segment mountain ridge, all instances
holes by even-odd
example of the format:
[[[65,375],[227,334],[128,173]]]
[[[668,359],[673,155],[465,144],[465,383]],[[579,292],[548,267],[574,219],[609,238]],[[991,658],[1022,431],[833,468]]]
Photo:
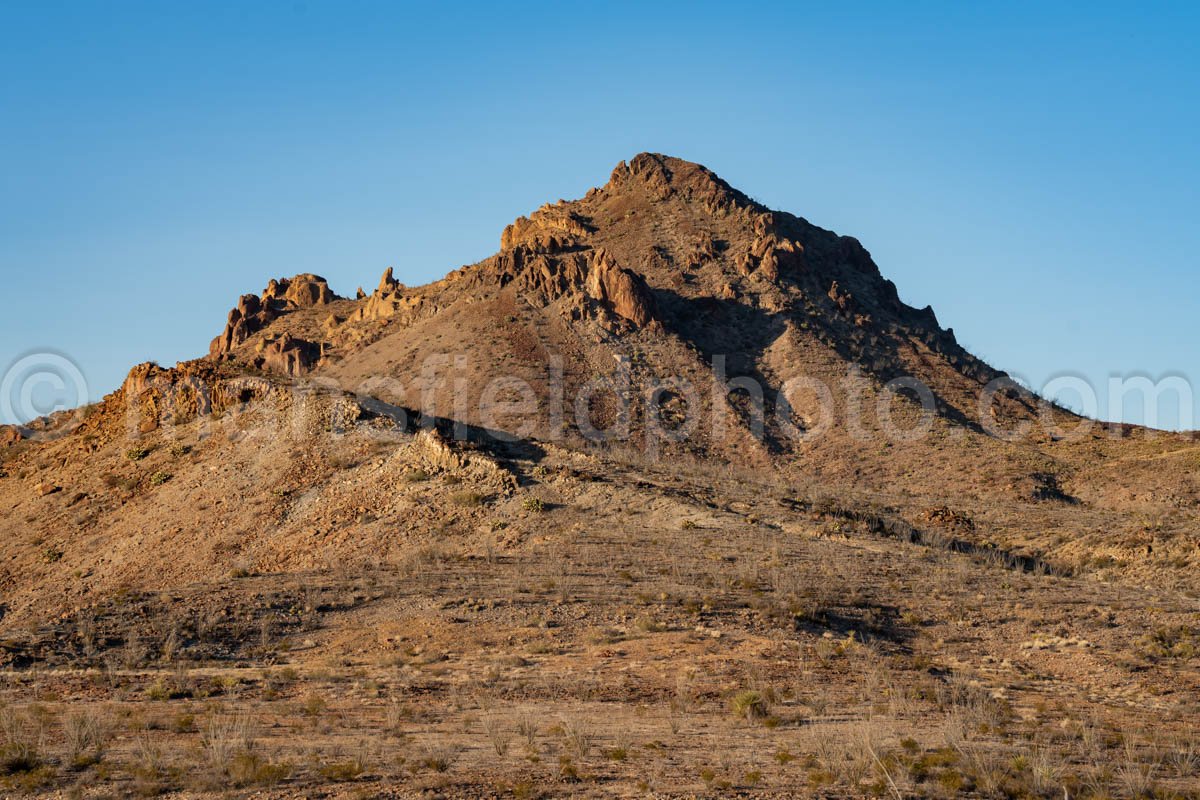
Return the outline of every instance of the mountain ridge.
[[[516,324],[516,305],[546,317],[540,327],[581,326],[584,340],[605,334],[631,341],[652,332],[671,342],[668,366],[691,380],[704,374],[678,351],[692,349],[709,360],[724,354],[728,368],[762,383],[767,394],[776,398],[789,360],[805,362],[792,338],[818,358],[818,373],[842,362],[856,365],[882,384],[911,375],[934,390],[938,412],[965,424],[974,414],[978,386],[1006,377],[960,347],[950,330],[942,330],[932,309],[907,306],[858,240],[816,227],[800,217],[769,210],[698,164],[645,152],[615,167],[607,183],[574,200],[547,204],[503,229],[500,252],[421,287],[405,287],[387,269],[374,292],[343,303],[310,275],[273,282],[260,298],[245,296],[210,350],[211,358],[238,361],[292,375],[314,373],[349,382],[369,376],[350,365],[355,359],[371,365],[370,377],[396,372],[374,355],[371,345],[397,329],[412,329],[416,339],[448,338],[444,333],[422,334],[436,316],[454,317],[464,304],[474,304],[473,313],[490,314],[493,333]],[[569,393],[576,388],[570,375],[602,369],[606,358],[570,331],[536,333],[526,329],[511,333],[535,351],[583,351],[583,362],[567,364]],[[250,339],[285,311],[322,306],[322,322]],[[462,353],[485,373],[502,374],[494,362],[505,354],[474,352],[472,339]],[[1032,412],[1032,398],[1026,395],[1011,403],[1007,393],[996,402],[1008,413],[1027,420]],[[741,347],[728,347],[731,328],[742,336]],[[298,304],[286,293],[307,293]],[[518,342],[517,358],[531,360]],[[523,381],[537,377],[518,370]]]

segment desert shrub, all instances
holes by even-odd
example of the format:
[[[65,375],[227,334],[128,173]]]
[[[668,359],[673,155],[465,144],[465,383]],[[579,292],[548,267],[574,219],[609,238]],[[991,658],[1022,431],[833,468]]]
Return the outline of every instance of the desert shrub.
[[[149,483],[154,486],[159,486],[169,481],[173,477],[171,473],[159,470],[153,473],[149,479]]]
[[[502,758],[507,754],[509,748],[510,736],[504,725],[503,721],[496,717],[490,716],[482,719],[482,725],[496,755]]]
[[[0,708],[0,773],[10,775],[35,772],[42,764],[42,751],[45,737],[44,722],[38,717],[32,715],[19,713],[7,708]]]
[[[247,751],[238,754],[233,759],[229,769],[229,778],[237,787],[260,786],[275,786],[288,778],[292,771],[291,765],[285,762],[272,762],[257,753]]]
[[[140,446],[128,449],[125,454],[126,458],[131,461],[139,461],[147,457],[151,453],[150,449]]]
[[[425,469],[415,468],[406,472],[403,479],[408,482],[413,483],[428,481],[431,476]]]
[[[518,734],[523,740],[528,751],[532,752],[536,752],[536,743],[538,732],[538,725],[536,720],[529,714],[524,714],[517,722],[516,729]]]
[[[191,446],[179,443],[174,443],[169,450],[171,456],[176,458],[181,457],[187,454],[191,451]]]
[[[102,760],[108,741],[108,729],[102,717],[89,709],[68,715],[63,724],[63,732],[66,749],[66,760],[72,769],[82,769],[98,763]]]
[[[437,749],[435,750],[429,750],[423,753],[417,758],[416,763],[417,767],[426,769],[436,773],[444,773],[449,771],[452,760],[450,753],[446,750]]]
[[[573,752],[578,758],[583,759],[587,757],[594,743],[594,736],[590,729],[580,721],[567,719],[561,723],[561,729],[567,748]]]
[[[757,690],[746,690],[738,693],[731,698],[731,709],[735,716],[750,720],[765,719],[769,716],[770,706],[767,697],[761,692]]]
[[[219,774],[228,776],[233,768],[235,759],[240,754],[252,751],[253,742],[249,718],[242,714],[217,714],[210,718],[204,728],[201,738],[201,749],[203,756],[209,767]]]
[[[162,750],[147,732],[143,732],[134,739],[133,745],[134,765],[132,770],[134,777],[134,794],[143,797],[152,797],[164,793],[167,788],[163,782],[164,760]]]
[[[522,507],[525,511],[533,513],[540,513],[546,511],[546,504],[539,498],[531,497],[525,499],[522,504]]]
[[[102,476],[102,481],[107,488],[112,489],[119,489],[123,491],[130,492],[136,488],[137,483],[135,479],[127,477],[122,477],[111,473],[107,473]]]
[[[458,491],[450,495],[450,499],[452,503],[459,506],[470,507],[479,506],[483,504],[484,498],[481,494],[471,491]]]
[[[1139,649],[1147,658],[1188,660],[1196,656],[1200,650],[1200,639],[1188,625],[1177,625],[1179,626],[1160,627],[1144,637],[1138,643]]]
[[[167,680],[160,676],[153,683],[146,687],[145,691],[145,695],[148,700],[159,702],[167,701],[173,698],[174,692],[173,687],[169,684]]]
[[[351,759],[344,761],[332,762],[318,767],[317,772],[320,777],[330,782],[347,782],[355,780],[365,772],[365,766],[360,759]]]
[[[195,715],[190,713],[181,713],[172,720],[170,727],[173,732],[181,734],[193,733],[197,731]]]
[[[310,693],[304,698],[302,710],[305,715],[311,717],[319,716],[327,707],[327,703],[323,697],[315,693]]]

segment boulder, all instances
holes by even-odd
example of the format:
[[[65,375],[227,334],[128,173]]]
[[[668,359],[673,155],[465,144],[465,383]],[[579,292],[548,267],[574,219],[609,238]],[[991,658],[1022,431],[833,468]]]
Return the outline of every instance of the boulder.
[[[609,253],[602,248],[596,251],[591,261],[586,287],[588,295],[607,306],[613,313],[639,327],[650,324],[654,318],[654,302],[646,283],[639,275],[619,266]]]
[[[324,278],[310,274],[300,274],[291,279],[285,279],[282,283],[284,287],[283,298],[290,306],[300,308],[321,305],[326,305],[338,298],[329,288]]]

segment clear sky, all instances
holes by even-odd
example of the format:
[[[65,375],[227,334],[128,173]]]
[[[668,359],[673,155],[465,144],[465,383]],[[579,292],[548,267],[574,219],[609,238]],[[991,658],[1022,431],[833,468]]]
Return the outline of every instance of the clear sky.
[[[648,149],[699,161],[761,201],[862,240],[909,304],[932,306],[969,349],[1036,386],[1063,372],[1086,376],[1105,392],[1110,374],[1183,375],[1200,382],[1197,351],[1200,233],[1200,13],[1193,4],[897,3],[663,4],[419,4],[347,2],[0,2],[0,371],[30,353],[60,352],[79,364],[94,400],[117,386],[132,363],[152,359],[166,364],[203,354],[241,292],[260,291],[270,277],[316,271],[343,295],[374,284],[389,264],[407,284],[425,282],[496,251],[502,226],[548,200],[576,197],[604,181],[616,162]]]

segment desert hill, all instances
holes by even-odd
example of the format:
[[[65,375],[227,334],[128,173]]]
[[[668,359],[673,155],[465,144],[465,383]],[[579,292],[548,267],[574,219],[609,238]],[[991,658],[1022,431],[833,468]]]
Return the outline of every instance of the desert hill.
[[[679,377],[703,388],[705,408],[692,410],[695,417],[730,417],[731,427],[746,427],[746,411],[707,391],[716,356],[728,378],[751,377],[764,387],[767,423],[775,422],[775,402],[787,378],[804,375],[829,381],[844,380],[848,364],[861,369],[870,401],[891,378],[913,376],[933,389],[939,415],[966,425],[975,417],[980,387],[1001,375],[957,346],[952,332],[940,328],[932,310],[907,307],[858,242],[756,204],[700,165],[653,154],[642,154],[616,168],[608,183],[578,201],[549,204],[505,228],[499,254],[428,286],[408,289],[386,273],[371,296],[341,302],[313,275],[272,283],[261,297],[245,296],[211,349],[211,356],[291,375],[308,374],[332,377],[350,389],[365,379],[417,377],[429,358],[451,352],[466,363],[465,393],[451,387],[432,393],[433,405],[447,410],[455,400],[473,414],[485,380],[501,375],[519,378],[546,392],[553,357],[560,358],[568,407],[586,381],[627,367],[636,386]],[[701,431],[688,449],[741,459],[793,449],[778,427],[770,423],[759,447],[746,448],[746,441],[714,442]],[[997,402],[1001,416],[1029,415],[1032,409],[1003,395]],[[792,415],[802,431],[817,413],[798,397]],[[542,418],[534,428],[545,435],[550,420]],[[597,408],[597,428],[610,420]],[[310,312],[279,315],[279,307]]]
[[[1192,437],[1095,423],[1042,404],[959,346],[930,309],[908,307],[859,242],[759,205],[699,164],[640,153],[583,198],[546,205],[503,230],[498,254],[423,287],[404,287],[388,268],[373,292],[340,297],[316,274],[272,279],[262,294],[242,296],[205,357],[168,367],[137,365],[119,390],[91,408],[3,431],[0,441],[0,653],[11,712],[0,754],[38,724],[37,699],[54,706],[35,761],[0,760],[0,779],[24,788],[199,793],[236,786],[299,796],[315,785],[458,796],[752,794],[1062,796],[1118,784],[1111,760],[1166,791],[1186,791],[1196,765],[1178,742],[1200,697],[1195,667],[1200,449]],[[102,701],[143,722],[107,723],[109,745],[95,763],[72,766],[69,714]],[[252,718],[259,731],[214,748],[217,727]],[[1028,752],[1054,762],[1049,774],[1035,770]]]

